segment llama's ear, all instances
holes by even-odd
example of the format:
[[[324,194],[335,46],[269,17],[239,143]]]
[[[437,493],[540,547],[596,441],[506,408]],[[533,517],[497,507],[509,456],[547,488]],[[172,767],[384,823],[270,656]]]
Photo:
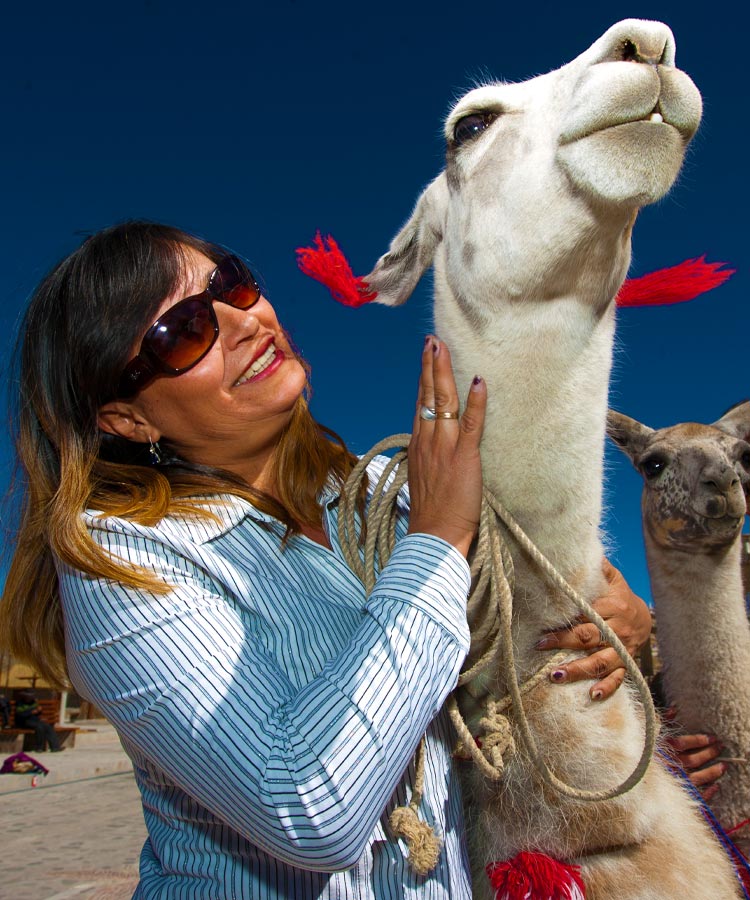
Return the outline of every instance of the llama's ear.
[[[737,438],[750,442],[750,401],[745,401],[737,404],[730,408],[720,419],[713,423],[713,427],[721,430]]]
[[[649,442],[654,430],[627,416],[609,409],[607,416],[607,433],[616,445],[634,461],[639,457]]]
[[[412,215],[393,240],[387,253],[380,258],[371,272],[363,278],[371,290],[377,291],[376,302],[388,305],[400,305],[408,299],[423,274],[432,263],[435,250],[443,237],[443,230],[448,200],[448,193],[445,174],[441,173],[422,193]]]

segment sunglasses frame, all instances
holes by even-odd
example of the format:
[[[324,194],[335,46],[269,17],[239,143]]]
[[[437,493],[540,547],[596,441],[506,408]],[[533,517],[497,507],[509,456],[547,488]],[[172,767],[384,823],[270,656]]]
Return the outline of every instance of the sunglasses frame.
[[[254,276],[242,260],[233,254],[222,258],[209,275],[207,288],[198,294],[186,297],[176,303],[163,313],[147,330],[141,342],[138,353],[127,363],[118,382],[117,399],[124,400],[131,399],[158,376],[175,377],[185,373],[199,363],[208,353],[214,345],[219,334],[219,324],[213,306],[214,301],[222,302],[239,309],[247,310],[253,307],[261,297],[261,290]],[[149,339],[155,329],[166,324],[169,328],[169,318],[174,315],[174,311],[185,305],[197,301],[207,309],[213,326],[213,335],[209,343],[196,359],[185,366],[176,368],[165,362],[149,345]],[[254,288],[255,296],[247,306],[241,306],[226,299],[226,292],[240,286]],[[223,287],[215,288],[214,283],[221,275],[221,268],[230,264],[241,279],[228,290]]]

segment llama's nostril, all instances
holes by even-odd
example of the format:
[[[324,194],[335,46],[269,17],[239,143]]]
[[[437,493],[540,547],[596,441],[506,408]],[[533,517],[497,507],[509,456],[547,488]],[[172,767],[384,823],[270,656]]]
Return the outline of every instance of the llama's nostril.
[[[620,52],[620,57],[622,61],[628,61],[655,66],[663,62],[665,45],[661,42],[656,44],[652,41],[643,41],[639,42],[630,38],[627,38],[622,41]]]
[[[727,494],[739,485],[739,478],[730,473],[717,475],[710,478],[703,479],[702,484],[706,487],[712,489],[723,495]]]
[[[622,48],[622,61],[638,61],[638,50],[634,42],[627,38],[623,43]]]

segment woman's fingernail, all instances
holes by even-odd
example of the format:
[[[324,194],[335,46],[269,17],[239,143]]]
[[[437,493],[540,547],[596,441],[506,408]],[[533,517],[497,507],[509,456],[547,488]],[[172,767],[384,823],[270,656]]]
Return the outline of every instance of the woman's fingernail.
[[[432,341],[432,336],[428,334],[425,338],[425,348],[426,348],[431,345]]]
[[[473,378],[471,388],[473,390],[478,390],[482,383],[482,378],[478,375]]]
[[[550,637],[545,637],[537,641],[534,645],[534,649],[541,650],[549,648],[551,646]]]
[[[435,356],[437,356],[439,352],[440,348],[440,343],[437,339],[433,339],[433,352]]]
[[[597,690],[592,691],[590,696],[593,701],[598,701],[602,700],[604,695],[602,690],[597,689]]]
[[[564,681],[567,676],[567,672],[561,669],[557,669],[551,673],[550,678],[555,682],[560,683]]]

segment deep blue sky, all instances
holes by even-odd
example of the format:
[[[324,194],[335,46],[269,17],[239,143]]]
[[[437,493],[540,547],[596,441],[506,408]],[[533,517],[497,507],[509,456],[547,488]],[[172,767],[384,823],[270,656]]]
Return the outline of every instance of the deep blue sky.
[[[10,336],[30,290],[49,267],[78,244],[84,234],[124,218],[145,217],[176,224],[234,248],[252,260],[273,302],[313,366],[314,412],[361,453],[386,434],[409,430],[422,338],[430,328],[429,277],[404,308],[345,310],[295,268],[294,248],[310,241],[317,227],[338,237],[357,272],[367,272],[406,217],[423,186],[442,168],[441,122],[453,100],[480,78],[517,80],[555,68],[581,52],[609,26],[623,17],[661,18],[676,32],[678,64],[692,75],[705,97],[704,122],[677,185],[666,200],[642,213],[635,232],[632,276],[702,254],[731,263],[739,271],[726,286],[681,307],[620,311],[612,405],[656,427],[683,420],[714,421],[727,406],[750,395],[747,376],[747,164],[747,8],[737,3],[610,3],[443,4],[422,0],[356,5],[350,2],[182,3],[153,0],[61,4],[44,1],[4,13],[0,85],[3,225],[2,380],[5,387]],[[640,480],[613,450],[608,480],[606,525],[614,559],[637,591],[649,595],[640,531]],[[0,436],[0,479],[7,484],[10,451],[5,435]]]

